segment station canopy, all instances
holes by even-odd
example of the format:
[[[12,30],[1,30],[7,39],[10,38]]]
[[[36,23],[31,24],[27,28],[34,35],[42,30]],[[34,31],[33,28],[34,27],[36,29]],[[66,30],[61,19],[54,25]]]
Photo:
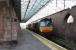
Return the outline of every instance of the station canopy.
[[[52,0],[21,0],[21,21],[26,22],[27,21],[34,15],[43,7],[50,1]]]

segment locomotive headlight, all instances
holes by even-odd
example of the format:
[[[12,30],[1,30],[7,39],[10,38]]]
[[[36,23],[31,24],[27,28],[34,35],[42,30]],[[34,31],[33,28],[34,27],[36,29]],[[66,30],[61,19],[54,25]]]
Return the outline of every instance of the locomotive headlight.
[[[51,24],[50,29],[50,31],[53,31],[53,26]]]

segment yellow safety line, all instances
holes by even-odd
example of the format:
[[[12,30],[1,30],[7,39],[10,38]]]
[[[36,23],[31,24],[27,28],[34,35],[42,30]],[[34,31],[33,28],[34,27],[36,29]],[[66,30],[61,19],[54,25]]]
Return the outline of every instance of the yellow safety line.
[[[35,37],[39,40],[45,45],[51,49],[52,50],[66,50],[68,49],[64,48],[57,44],[41,36],[29,30],[26,31],[30,31],[34,37]]]

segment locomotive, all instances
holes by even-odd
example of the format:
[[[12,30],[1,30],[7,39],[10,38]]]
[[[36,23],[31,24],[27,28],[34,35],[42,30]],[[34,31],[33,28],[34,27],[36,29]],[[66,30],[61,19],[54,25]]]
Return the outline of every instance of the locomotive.
[[[53,31],[53,28],[52,19],[44,18],[46,19],[44,19],[39,22],[39,31],[42,33],[49,33]]]

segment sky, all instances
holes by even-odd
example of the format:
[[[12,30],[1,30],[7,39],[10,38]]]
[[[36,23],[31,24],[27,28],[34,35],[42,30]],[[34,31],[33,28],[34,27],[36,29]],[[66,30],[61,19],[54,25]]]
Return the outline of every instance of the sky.
[[[26,28],[26,24],[27,25],[33,21],[37,20],[38,19],[42,18],[55,13],[62,10],[69,8],[71,8],[71,7],[76,5],[76,1],[74,0],[66,0],[65,5],[65,9],[64,6],[64,1],[62,0],[58,0],[57,3],[57,7],[56,4],[56,0],[52,0],[54,1],[50,2],[46,5],[45,6],[44,8],[43,8],[30,19],[25,23],[20,23],[21,28],[24,29]],[[73,18],[70,16],[69,21],[70,19],[73,23]]]

